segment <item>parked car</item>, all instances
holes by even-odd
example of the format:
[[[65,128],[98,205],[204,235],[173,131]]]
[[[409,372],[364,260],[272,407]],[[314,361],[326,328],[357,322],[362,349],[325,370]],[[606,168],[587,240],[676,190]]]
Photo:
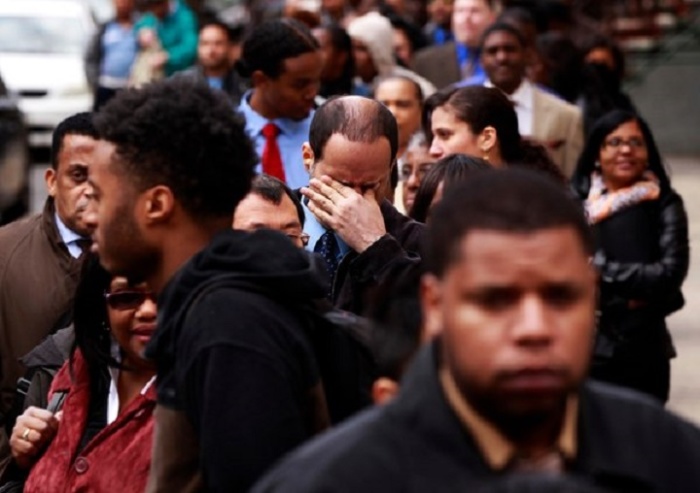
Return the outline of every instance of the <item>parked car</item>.
[[[78,112],[91,110],[92,104],[92,95],[87,82],[84,57],[87,44],[95,26],[89,7],[82,0],[0,0],[0,70],[8,89],[19,96],[19,107],[25,117],[32,146],[50,146],[52,131],[58,123],[67,117]]]
[[[28,139],[23,117],[14,98],[10,95],[1,77],[0,78],[0,224],[6,224],[26,214],[28,209],[29,165],[30,165]]]

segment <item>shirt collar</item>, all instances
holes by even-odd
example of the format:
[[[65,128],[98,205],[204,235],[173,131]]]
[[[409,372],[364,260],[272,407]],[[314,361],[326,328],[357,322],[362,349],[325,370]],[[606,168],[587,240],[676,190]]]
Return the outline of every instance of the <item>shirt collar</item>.
[[[65,245],[68,245],[78,240],[84,239],[83,237],[70,229],[63,223],[59,216],[55,211],[54,216],[57,229],[62,240]]]
[[[270,122],[275,123],[279,129],[281,135],[296,135],[304,131],[308,123],[313,117],[314,113],[313,109],[306,118],[297,121],[287,118],[278,118],[270,120],[257,113],[250,105],[250,99],[254,90],[252,88],[244,93],[239,106],[239,111],[245,116],[246,122],[246,126],[251,137],[255,137],[261,134],[264,126]]]
[[[533,109],[534,89],[532,83],[524,78],[521,84],[511,95],[507,95],[510,100],[517,106],[527,109]],[[496,87],[489,79],[483,84],[487,87]]]
[[[305,216],[304,232],[309,235],[309,241],[305,249],[313,253],[316,244],[321,237],[327,230],[327,228],[321,224],[313,213],[309,209],[306,202],[306,198],[302,197],[301,201]],[[351,250],[349,246],[335,233],[335,237],[339,247],[341,258]]]
[[[464,399],[459,397],[459,392],[454,381],[449,375],[445,369],[440,369],[439,376],[447,400],[461,421],[471,433],[483,457],[491,468],[497,471],[505,469],[517,456],[517,448],[491,423],[483,417]],[[558,439],[553,450],[560,453],[566,461],[575,459],[577,451],[576,431],[578,418],[578,398],[575,394],[567,400],[564,419]]]

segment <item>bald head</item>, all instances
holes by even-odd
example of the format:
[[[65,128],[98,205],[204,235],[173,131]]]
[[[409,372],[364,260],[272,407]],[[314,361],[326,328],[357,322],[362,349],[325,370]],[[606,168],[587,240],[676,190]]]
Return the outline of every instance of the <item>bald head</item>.
[[[358,96],[345,96],[330,99],[315,112],[310,129],[309,144],[317,160],[322,159],[325,147],[332,135],[338,134],[351,142],[364,143],[374,143],[383,136],[388,140],[391,151],[391,163],[395,160],[398,147],[398,132],[396,120],[390,111],[382,104],[374,100]]]

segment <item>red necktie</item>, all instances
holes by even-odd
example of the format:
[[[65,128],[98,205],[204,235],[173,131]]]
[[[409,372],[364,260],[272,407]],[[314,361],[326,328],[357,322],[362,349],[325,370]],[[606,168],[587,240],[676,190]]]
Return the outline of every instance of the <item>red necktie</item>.
[[[278,126],[271,122],[265,125],[262,130],[262,133],[266,139],[265,145],[262,156],[262,163],[263,173],[264,173],[277,178],[284,182],[286,182],[285,174],[279,148],[277,141],[277,136],[279,132]]]

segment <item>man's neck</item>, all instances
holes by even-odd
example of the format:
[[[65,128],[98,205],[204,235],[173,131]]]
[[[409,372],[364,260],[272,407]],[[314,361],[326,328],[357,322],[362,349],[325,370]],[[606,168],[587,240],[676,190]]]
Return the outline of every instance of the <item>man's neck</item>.
[[[527,457],[538,458],[548,454],[557,448],[557,443],[562,431],[567,410],[567,398],[563,397],[559,406],[555,406],[551,412],[518,418],[511,415],[500,417],[491,412],[486,412],[466,398],[460,390],[449,370],[443,367],[440,371],[440,382],[448,402],[466,428],[473,432],[475,418],[495,429],[520,454]]]
[[[522,78],[514,85],[497,87],[508,96],[512,96],[521,87],[525,81],[525,80],[526,79]]]
[[[259,89],[254,89],[250,98],[249,102],[250,106],[253,110],[264,118],[271,120],[281,117],[275,109],[266,104]]]
[[[217,234],[230,228],[231,220],[212,220],[206,226],[200,227],[193,226],[181,229],[166,241],[170,246],[163,251],[159,265],[152,276],[146,280],[148,287],[159,295],[167,284],[183,266],[195,255],[205,248]]]
[[[207,67],[201,66],[202,72],[206,77],[213,78],[224,78],[230,68],[226,65],[216,67]]]

